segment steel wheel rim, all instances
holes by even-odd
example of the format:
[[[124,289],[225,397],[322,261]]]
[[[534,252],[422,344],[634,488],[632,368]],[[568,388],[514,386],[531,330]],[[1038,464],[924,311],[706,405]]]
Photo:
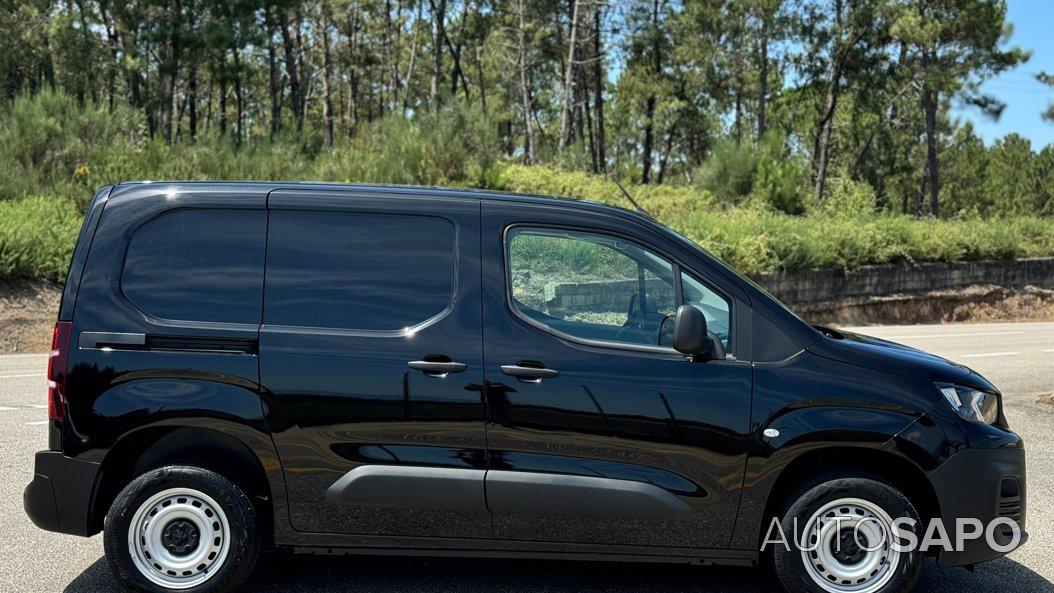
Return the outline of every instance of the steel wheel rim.
[[[876,504],[862,499],[846,498],[827,503],[812,515],[804,526],[799,544],[805,569],[814,582],[826,591],[833,593],[873,593],[888,584],[895,574],[901,560],[901,553],[893,548],[893,521],[889,514]],[[851,561],[840,555],[852,547],[839,548],[835,545],[847,529],[854,533],[859,533],[859,542],[871,550],[859,550],[859,559],[855,558]]]
[[[155,494],[138,507],[128,528],[128,544],[131,557],[141,574],[153,583],[166,588],[180,590],[195,587],[210,579],[224,563],[230,547],[230,525],[222,508],[211,497],[197,490],[186,488],[173,488]],[[199,536],[195,539],[189,536],[180,540],[183,544],[177,552],[171,552],[173,531],[181,535],[196,531]]]

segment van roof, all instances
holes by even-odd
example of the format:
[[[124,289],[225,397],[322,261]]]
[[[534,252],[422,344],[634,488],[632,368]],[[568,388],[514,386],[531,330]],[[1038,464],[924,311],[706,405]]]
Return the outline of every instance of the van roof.
[[[565,206],[573,204],[583,209],[612,213],[629,214],[655,223],[650,214],[622,207],[605,204],[593,200],[470,188],[448,188],[428,186],[311,182],[243,181],[150,181],[144,180],[115,183],[111,196],[132,193],[155,194],[155,191],[143,192],[147,187],[151,190],[162,187],[167,191],[207,191],[241,193],[268,193],[278,190],[308,191],[312,190],[343,191],[376,196],[395,196],[411,194],[424,197],[472,197],[490,201],[532,203]]]

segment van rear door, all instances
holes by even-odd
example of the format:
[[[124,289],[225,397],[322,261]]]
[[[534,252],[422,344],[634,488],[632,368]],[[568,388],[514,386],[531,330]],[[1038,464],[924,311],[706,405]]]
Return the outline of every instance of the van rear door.
[[[133,184],[115,187],[106,201],[84,262],[79,271],[76,255],[62,309],[74,307],[65,391],[66,421],[55,428],[63,431],[62,448],[70,456],[84,455],[96,459],[131,429],[201,414],[261,421],[256,350],[262,300],[267,192],[251,186]],[[251,437],[263,452],[270,445],[261,431]],[[79,241],[78,251],[90,240],[85,234]]]
[[[479,248],[480,202],[473,198],[423,196],[404,193],[381,195],[360,190],[294,189],[273,191],[268,198],[268,239],[263,320],[260,336],[261,381],[269,407],[267,420],[285,472],[292,525],[297,531],[324,534],[331,546],[335,534],[380,536],[491,537],[491,526],[484,500],[485,438],[481,392],[483,379]]]

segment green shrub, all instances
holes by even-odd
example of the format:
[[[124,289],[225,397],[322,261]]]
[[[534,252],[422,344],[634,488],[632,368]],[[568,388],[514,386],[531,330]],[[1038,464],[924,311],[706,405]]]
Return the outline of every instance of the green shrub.
[[[65,279],[82,218],[75,203],[65,200],[37,196],[21,199],[0,201],[0,279],[19,277],[42,278],[61,280]]]
[[[144,138],[138,117],[130,109],[121,107],[111,112],[105,106],[90,104],[80,107],[71,96],[44,90],[34,95],[21,95],[0,108],[0,200],[34,194],[51,194],[58,190],[68,198],[79,191],[91,192],[90,167],[106,162],[115,153],[120,154],[137,146]]]
[[[712,153],[700,166],[694,174],[698,187],[711,191],[721,202],[737,203],[750,194],[753,189],[759,158],[758,152],[752,144],[737,144],[728,139],[720,139],[715,143]]]
[[[800,159],[788,157],[784,159],[763,159],[758,164],[753,188],[751,192],[751,201],[785,213],[795,215],[805,213],[805,202],[806,191],[804,189],[808,176],[807,170]]]
[[[508,165],[502,170],[499,182],[491,188],[523,193],[589,200],[633,210],[633,205],[624,195],[614,181],[604,177],[576,171],[569,172],[541,166]],[[685,187],[623,183],[624,187],[637,203],[659,220],[672,216],[690,216],[716,208],[714,197],[708,192]]]
[[[316,177],[323,180],[426,185],[485,186],[496,179],[500,151],[495,123],[478,108],[451,106],[434,115],[425,115],[413,120],[397,116],[382,119],[360,133],[351,142],[337,145],[330,155],[317,158]]]
[[[716,143],[712,153],[695,172],[697,186],[714,194],[724,204],[740,204],[746,201],[789,214],[802,214],[805,209],[805,197],[809,192],[807,185],[808,175],[806,163],[798,156],[790,152],[785,137],[775,132],[770,132],[756,144],[750,143],[737,144],[725,138]]]
[[[808,210],[813,214],[825,216],[869,216],[875,214],[877,203],[877,196],[872,186],[867,183],[855,180],[842,176],[828,178],[825,195],[821,200],[810,195]]]

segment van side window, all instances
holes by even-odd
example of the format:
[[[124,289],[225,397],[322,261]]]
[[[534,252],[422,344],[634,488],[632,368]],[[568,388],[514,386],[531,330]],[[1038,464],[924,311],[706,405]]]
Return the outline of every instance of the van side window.
[[[455,290],[455,229],[449,221],[439,217],[389,214],[271,210],[269,221],[264,323],[271,325],[370,331],[399,331],[418,325],[444,312],[451,304]]]
[[[263,277],[265,218],[264,211],[240,210],[194,209],[173,211],[150,220],[135,231],[128,244],[120,284],[124,296],[143,312],[151,316],[167,320],[259,324]]]
[[[557,332],[578,338],[654,346],[669,345],[677,302],[672,264],[635,243],[605,235],[573,231],[513,227],[509,232],[507,246],[513,306],[524,316]]]

